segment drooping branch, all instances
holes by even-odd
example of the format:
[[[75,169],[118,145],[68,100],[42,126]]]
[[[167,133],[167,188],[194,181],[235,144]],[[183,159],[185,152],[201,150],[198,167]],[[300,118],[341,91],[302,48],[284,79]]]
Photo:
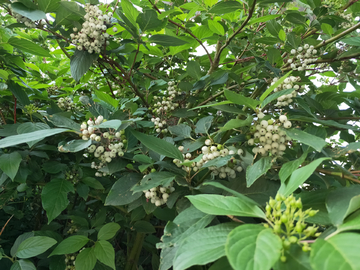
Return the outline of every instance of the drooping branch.
[[[355,3],[359,1],[360,0],[353,0],[349,1],[346,5],[339,9],[341,10],[345,10]]]

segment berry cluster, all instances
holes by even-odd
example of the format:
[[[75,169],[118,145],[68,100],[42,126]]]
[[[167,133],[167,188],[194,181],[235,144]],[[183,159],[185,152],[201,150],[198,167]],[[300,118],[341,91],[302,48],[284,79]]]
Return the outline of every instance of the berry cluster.
[[[313,45],[305,44],[304,47],[298,47],[297,50],[293,49],[290,52],[292,56],[287,61],[287,62],[293,70],[302,71],[308,69],[311,64],[311,63],[315,62],[318,58],[317,56],[318,52],[314,47]]]
[[[77,232],[78,232],[78,230],[77,226],[73,224],[74,222],[72,219],[71,222],[70,227],[67,232],[69,234],[73,234]]]
[[[162,132],[163,133],[167,133],[168,129],[167,131],[166,125],[167,127],[167,122],[165,120],[161,121],[162,120],[158,117],[159,118],[153,118],[155,117],[151,118],[151,122],[153,122],[155,126],[156,132],[158,133]]]
[[[35,28],[36,26],[35,22],[34,22],[28,18],[21,15],[15,12],[12,12],[13,16],[17,21],[18,23],[22,23],[26,26],[30,28]]]
[[[352,22],[351,24],[350,22],[352,19],[352,14],[344,14],[340,13],[339,15],[344,19],[348,21],[348,22],[343,22],[339,25],[341,26],[339,27],[348,28],[352,26]]]
[[[82,135],[83,140],[89,140],[95,141],[96,144],[93,144],[88,147],[87,151],[100,161],[97,164],[95,161],[91,163],[91,168],[99,170],[118,156],[121,157],[124,155],[124,149],[127,142],[124,129],[119,132],[111,129],[103,133],[99,128],[93,125],[100,125],[104,120],[103,116],[99,115],[94,122],[91,118],[86,122],[82,123],[81,127]],[[95,173],[95,176],[99,177],[107,175],[105,174],[107,173],[99,171]]]
[[[287,129],[292,126],[291,122],[287,119],[286,115],[280,115],[278,122],[271,119],[267,120],[261,120],[266,116],[261,112],[258,113],[258,118],[250,128],[253,138],[248,139],[248,145],[252,146],[255,145],[255,147],[251,150],[255,154],[261,154],[262,156],[266,156],[270,153],[276,156],[282,156],[286,148],[287,143],[291,140],[284,131],[279,128],[282,126]]]
[[[174,103],[173,101],[177,96],[179,93],[175,86],[175,82],[173,81],[169,81],[167,91],[165,92],[166,96],[162,97],[158,96],[154,96],[154,101],[156,102],[154,105],[153,113],[160,115],[161,114],[168,113],[172,111],[180,105],[178,103]]]
[[[78,30],[77,28],[73,28],[74,33],[70,34],[73,43],[78,45],[76,49],[80,51],[84,49],[91,53],[100,53],[101,48],[104,44],[108,45],[110,43],[106,39],[110,36],[106,32],[107,28],[107,24],[109,24],[112,16],[112,12],[105,14],[96,6],[95,6],[86,3],[85,8],[86,13],[84,17],[85,21],[82,25],[82,29],[76,34]]]
[[[65,260],[66,268],[64,269],[75,270],[75,262],[76,258],[75,254],[66,254]]]
[[[242,149],[233,150],[229,150],[225,148],[221,145],[214,145],[210,139],[207,139],[204,146],[201,149],[201,153],[196,158],[190,153],[183,154],[185,160],[183,162],[187,164],[183,166],[181,161],[177,159],[172,160],[178,167],[182,167],[183,170],[189,173],[194,172],[201,170],[204,165],[208,162],[216,158],[221,157],[225,157],[229,155],[233,155],[237,154],[240,155],[244,153]],[[236,178],[236,172],[240,172],[244,169],[240,165],[240,161],[232,157],[226,165],[220,167],[212,166],[207,167],[212,173],[213,176],[219,176],[219,178],[224,178],[228,177],[232,178]],[[177,148],[182,152],[184,149],[183,145]]]
[[[170,194],[175,191],[175,188],[173,186],[173,182],[172,182],[167,186],[159,186],[152,188],[148,190],[144,190],[145,197],[151,201],[151,203],[155,204],[156,206],[160,206],[165,204],[166,203],[168,199]]]
[[[307,242],[300,242],[310,237],[318,237],[321,233],[317,233],[318,227],[314,226],[307,226],[305,220],[309,217],[313,217],[319,211],[310,209],[302,211],[302,203],[300,198],[296,200],[296,198],[292,195],[286,198],[278,194],[274,200],[272,197],[266,205],[266,216],[269,224],[264,224],[265,228],[271,226],[276,234],[282,239],[283,249],[283,256],[281,257],[281,261],[285,262],[286,258],[284,255],[284,251],[289,249],[292,244],[302,245],[302,248],[305,252],[311,250]]]
[[[57,104],[59,108],[67,111],[72,111],[70,110],[75,108],[75,103],[73,103],[72,99],[70,97],[66,97],[64,98],[59,98]]]
[[[295,89],[292,93],[285,95],[281,96],[277,99],[277,103],[274,105],[277,107],[282,107],[287,106],[291,103],[292,103],[294,97],[296,97],[298,91],[299,91],[306,86],[302,86],[297,83],[302,80],[301,79],[300,77],[290,76],[284,80],[284,82],[274,89],[274,92],[276,92],[288,89]],[[272,84],[273,84],[278,81],[277,77],[273,79]]]

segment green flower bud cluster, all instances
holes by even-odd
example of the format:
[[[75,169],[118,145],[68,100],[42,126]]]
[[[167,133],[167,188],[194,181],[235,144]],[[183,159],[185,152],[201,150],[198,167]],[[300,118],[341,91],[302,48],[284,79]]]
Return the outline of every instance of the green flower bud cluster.
[[[84,247],[77,253],[67,254],[65,256],[65,262],[66,266],[65,270],[73,270],[77,269],[75,267],[75,261],[78,254],[79,253],[83,251],[86,248]]]
[[[280,127],[287,129],[291,127],[292,125],[291,121],[288,120],[286,115],[280,115],[279,120],[268,119],[270,120],[264,120],[265,114],[260,111],[257,115],[258,119],[254,121],[252,126],[250,128],[250,132],[249,137],[247,142],[249,146],[256,146],[251,150],[255,154],[259,154],[262,156],[268,156],[270,152],[271,156],[282,156],[288,145],[288,142],[292,139],[286,135],[285,131],[281,130]]]
[[[303,251],[309,251],[310,248],[307,242],[301,242],[310,237],[318,237],[321,233],[317,233],[318,227],[314,226],[308,226],[305,222],[307,218],[312,217],[319,211],[310,209],[304,211],[301,199],[297,199],[292,195],[285,197],[278,194],[274,200],[272,197],[266,205],[266,217],[269,223],[270,224],[264,224],[265,228],[271,226],[275,234],[281,237],[283,246],[283,253],[290,248],[291,244],[297,244],[302,246]],[[283,262],[286,261],[286,257],[281,259]]]
[[[63,97],[59,98],[57,104],[59,108],[63,110],[70,111],[70,110],[75,108],[76,107],[71,98],[69,97],[61,98]]]
[[[79,176],[78,172],[74,171],[69,171],[65,173],[65,179],[72,182],[74,185],[78,183],[79,181]]]

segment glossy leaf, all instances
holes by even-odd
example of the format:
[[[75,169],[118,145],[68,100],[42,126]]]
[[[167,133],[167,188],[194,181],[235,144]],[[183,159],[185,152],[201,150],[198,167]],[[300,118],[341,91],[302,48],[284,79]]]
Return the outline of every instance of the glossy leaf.
[[[231,266],[235,269],[261,270],[266,269],[271,269],[271,268],[279,258],[281,254],[282,245],[281,240],[277,235],[275,235],[271,229],[267,229],[260,225],[250,224],[246,224],[236,228],[228,235],[227,242],[225,246],[226,254]]]
[[[85,50],[82,51],[76,50],[74,54],[71,58],[70,60],[70,64],[71,74],[75,81],[79,81],[82,76],[87,72],[93,63],[98,57],[98,55],[94,53],[90,54]]]
[[[321,138],[303,131],[298,129],[284,129],[284,130],[286,133],[286,135],[293,139],[301,142],[312,147],[317,151],[320,152],[322,149],[327,143],[324,139]]]
[[[307,154],[308,153],[303,153],[301,157],[292,161],[286,162],[281,168],[279,172],[279,177],[282,183],[284,183],[291,174],[297,169],[298,169],[301,164],[305,161]]]
[[[44,236],[34,236],[29,238],[22,242],[18,248],[16,253],[16,257],[24,259],[36,256],[43,253],[44,252],[54,245],[55,245],[57,241],[52,238]]]
[[[159,45],[166,46],[180,46],[188,43],[188,42],[173,36],[158,34],[154,35],[153,35],[147,40],[151,43],[155,43]]]
[[[227,1],[225,2],[219,2],[212,7],[208,12],[210,13],[219,14],[224,14],[236,11],[238,9],[242,9],[243,7],[241,3],[236,1]]]
[[[207,116],[205,117],[200,119],[196,124],[195,133],[201,133],[206,134],[210,128],[214,117],[212,116]]]
[[[241,216],[256,217],[265,218],[265,215],[261,209],[255,204],[248,200],[244,200],[241,198],[228,196],[224,196],[212,194],[202,194],[200,195],[186,196],[190,201],[196,208],[205,213],[212,215],[230,215]]]
[[[84,246],[88,243],[89,239],[85,236],[79,235],[76,235],[68,237],[61,242],[59,244],[53,251],[49,256],[67,254],[74,253],[78,251]]]
[[[225,96],[227,99],[228,100],[236,104],[243,105],[244,105],[254,110],[257,108],[255,107],[261,103],[257,100],[247,97],[244,96],[240,94],[238,94],[229,90],[225,90]]]
[[[43,48],[36,44],[31,41],[22,38],[22,39],[15,37],[11,37],[8,41],[9,44],[16,48],[25,52],[32,53],[30,54],[48,57],[51,57],[48,50],[43,49]]]
[[[252,165],[251,165],[246,168],[246,179],[247,187],[249,187],[260,177],[264,174],[271,168],[272,162],[272,158],[270,157],[262,157],[261,159],[256,162]]]
[[[175,146],[168,142],[164,140],[135,131],[132,131],[132,134],[144,145],[148,148],[157,153],[162,155],[176,159],[183,160],[183,157],[181,153]]]
[[[225,245],[228,234],[238,225],[235,223],[225,223],[214,226],[209,227],[198,231],[194,233],[185,240],[180,246],[176,253],[174,260],[174,270],[182,270],[187,269],[191,266],[196,265],[202,265],[207,264],[220,258],[225,256]]]
[[[101,240],[97,242],[96,243],[94,247],[94,252],[97,259],[104,264],[115,270],[115,252],[113,246],[107,241]]]
[[[76,257],[75,263],[76,265],[76,270],[90,270],[94,269],[97,259],[94,250],[94,248],[85,248],[84,250],[80,251],[80,252]]]
[[[185,138],[191,138],[191,128],[188,126],[184,124],[180,124],[180,125],[173,126],[169,126],[168,129],[172,135],[174,135]]]
[[[55,179],[48,183],[47,183],[43,189],[41,196],[42,201],[42,205],[46,212],[48,219],[48,224],[55,218],[66,208],[69,203],[67,196],[68,192],[74,192],[73,185],[69,182],[63,179]]]
[[[101,227],[101,228],[98,233],[98,240],[108,240],[114,237],[119,229],[120,229],[120,225],[116,223],[112,222],[110,223],[108,223]]]
[[[0,169],[9,177],[10,177],[13,181],[18,171],[22,159],[21,155],[17,152],[13,152],[9,154],[4,154],[0,155]]]
[[[34,264],[30,261],[26,260],[18,260],[11,266],[10,270],[36,270],[36,268]]]
[[[11,7],[13,11],[29,19],[34,22],[40,20],[44,19],[46,18],[46,14],[43,11],[39,10],[35,10],[25,6],[25,5],[19,2],[15,2],[11,4]]]

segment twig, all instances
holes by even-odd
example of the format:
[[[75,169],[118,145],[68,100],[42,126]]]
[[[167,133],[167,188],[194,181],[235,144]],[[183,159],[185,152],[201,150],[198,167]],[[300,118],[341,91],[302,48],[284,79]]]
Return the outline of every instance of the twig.
[[[211,66],[209,72],[208,70],[208,74],[210,74],[217,68],[219,64],[220,58],[222,52],[230,43],[235,36],[241,32],[241,31],[247,24],[251,18],[253,14],[255,8],[256,2],[256,0],[254,0],[252,5],[249,10],[249,13],[247,17],[243,23],[241,25],[238,30],[233,33],[226,41],[224,45],[216,52],[214,60],[212,65]]]
[[[14,123],[15,125],[17,118],[16,120],[17,116],[16,118],[17,114],[16,116],[17,103],[17,99],[13,94],[14,102]]]
[[[0,113],[2,120],[5,125],[6,123],[7,125],[6,120],[3,114],[1,109],[0,108]]]
[[[131,75],[134,65],[135,65],[137,56],[139,52],[140,47],[140,43],[138,43],[138,45],[135,55],[134,60],[130,69],[129,74],[128,76],[131,77]]]
[[[113,98],[115,98],[115,95],[113,91],[112,87],[110,83],[106,77],[106,76],[103,70],[99,64],[99,67],[101,71],[101,72],[103,75],[108,85],[111,92]]]
[[[7,221],[3,227],[0,233],[0,237],[1,236],[5,228],[10,221],[14,215],[12,215]]]
[[[245,222],[236,218],[232,215],[227,215],[227,217],[228,217],[234,221],[240,223],[245,223]]]
[[[56,39],[56,40],[58,44],[58,45],[65,55],[70,59],[71,59],[71,57],[69,53],[62,47],[61,47],[60,43],[58,39]]]
[[[207,49],[199,38],[196,37],[190,30],[183,26],[168,18],[168,21],[173,24],[177,26],[182,29],[196,40],[205,51],[209,59],[211,65],[213,65],[213,61],[210,54]],[[161,14],[161,12],[157,7],[156,5],[151,2],[151,0],[148,0],[156,11],[160,14]]]
[[[356,179],[339,172],[333,172],[321,169],[316,169],[316,171],[321,173],[334,176],[338,176],[344,179],[345,179],[358,183],[360,183],[360,180]]]
[[[340,8],[340,10],[345,10],[355,3],[359,1],[360,0],[352,0],[348,2],[344,7]]]

